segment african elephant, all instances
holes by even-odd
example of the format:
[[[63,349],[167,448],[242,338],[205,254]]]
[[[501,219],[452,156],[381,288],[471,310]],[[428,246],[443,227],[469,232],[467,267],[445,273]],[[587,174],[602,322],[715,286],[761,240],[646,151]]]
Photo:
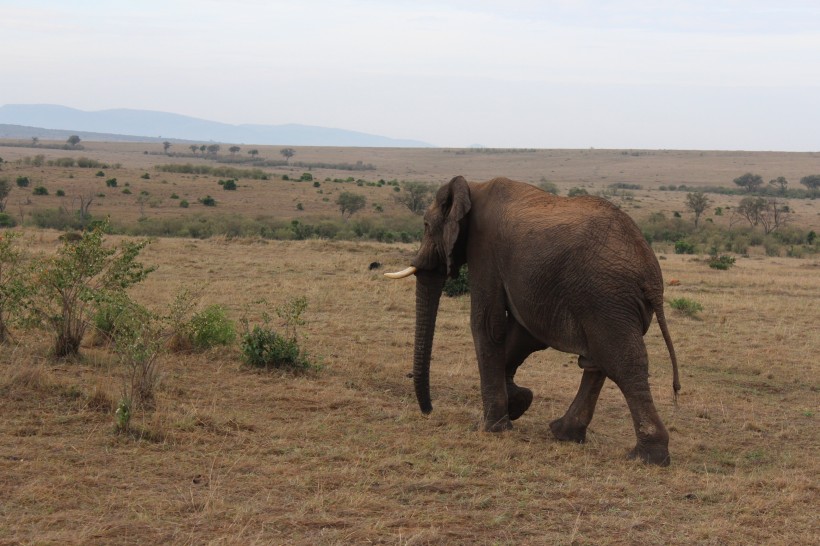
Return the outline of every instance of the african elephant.
[[[668,434],[654,406],[648,381],[648,357],[643,338],[655,313],[672,362],[674,394],[680,390],[676,357],[663,312],[663,281],[658,261],[636,224],[624,213],[604,199],[588,196],[567,198],[551,195],[531,185],[501,178],[482,183],[469,183],[460,175],[441,187],[424,217],[424,234],[418,253],[406,270],[385,274],[392,279],[416,275],[416,322],[413,374],[417,399],[423,413],[432,412],[429,384],[429,368],[437,311],[445,279],[456,276],[461,266],[468,263],[471,300],[471,326],[480,374],[484,429],[493,432],[506,430],[531,406],[533,392],[514,383],[515,371],[531,353],[551,347],[577,356],[583,372],[579,391],[564,416],[549,425],[555,438],[583,442],[605,379],[612,379],[626,396],[638,442],[629,455],[657,465],[669,465]]]

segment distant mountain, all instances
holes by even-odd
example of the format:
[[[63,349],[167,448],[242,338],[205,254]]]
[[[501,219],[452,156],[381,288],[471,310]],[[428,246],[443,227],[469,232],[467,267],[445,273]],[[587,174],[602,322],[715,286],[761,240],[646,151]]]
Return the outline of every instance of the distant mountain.
[[[48,140],[48,134],[35,134],[37,129],[54,130],[78,135],[84,140],[109,140],[130,141],[180,140],[198,142],[214,142],[244,144],[322,146],[379,147],[428,147],[432,145],[420,141],[392,138],[347,130],[294,124],[276,125],[234,125],[210,121],[182,115],[147,110],[115,109],[89,112],[57,105],[7,104],[0,107],[0,138],[30,138],[35,136]]]

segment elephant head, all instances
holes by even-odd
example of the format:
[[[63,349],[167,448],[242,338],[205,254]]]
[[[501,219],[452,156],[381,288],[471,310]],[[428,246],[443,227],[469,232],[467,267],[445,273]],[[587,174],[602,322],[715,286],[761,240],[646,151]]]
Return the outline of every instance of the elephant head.
[[[387,277],[397,279],[415,274],[417,280],[416,293],[416,316],[413,373],[416,396],[422,412],[428,415],[432,410],[429,385],[429,370],[437,312],[443,287],[447,277],[455,277],[466,260],[465,252],[468,215],[471,208],[470,189],[465,179],[459,175],[438,190],[434,200],[424,215],[424,234],[420,248],[410,267],[397,273],[385,273]]]

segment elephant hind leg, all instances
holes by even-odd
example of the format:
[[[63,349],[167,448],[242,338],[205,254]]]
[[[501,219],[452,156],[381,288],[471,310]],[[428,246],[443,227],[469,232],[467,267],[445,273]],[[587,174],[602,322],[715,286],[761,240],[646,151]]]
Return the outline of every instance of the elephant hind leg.
[[[628,358],[622,355],[620,359],[614,362],[617,366],[608,371],[608,375],[613,379],[623,393],[629,408],[637,438],[636,446],[628,454],[628,458],[638,458],[647,463],[663,466],[669,465],[670,459],[668,447],[669,435],[655,408],[648,380],[648,358],[642,337],[640,337],[638,343],[630,345],[635,348],[635,356]]]
[[[592,366],[589,360],[581,356],[578,363],[584,370],[578,392],[564,416],[550,423],[550,428],[555,438],[562,441],[574,441],[580,443],[585,441],[587,427],[592,419],[598,398],[606,378],[605,374],[600,370]]]

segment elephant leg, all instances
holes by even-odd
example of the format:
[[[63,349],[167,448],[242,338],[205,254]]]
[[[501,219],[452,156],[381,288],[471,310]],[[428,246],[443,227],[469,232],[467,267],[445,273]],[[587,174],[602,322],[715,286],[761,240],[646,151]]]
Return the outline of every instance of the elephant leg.
[[[550,423],[550,428],[555,438],[562,441],[572,441],[580,443],[585,442],[587,428],[592,419],[599,395],[606,379],[604,372],[592,366],[591,362],[583,356],[579,356],[579,365],[584,369],[579,389],[573,401],[564,416]]]
[[[631,342],[625,341],[626,345],[632,348],[631,352],[632,356],[622,355],[619,361],[614,362],[616,367],[607,370],[608,374],[618,386],[625,398],[629,408],[637,438],[637,443],[634,449],[628,454],[629,458],[639,458],[645,462],[662,466],[669,466],[670,460],[668,447],[669,435],[658,414],[654,404],[648,380],[648,358],[642,336],[635,339]]]
[[[530,389],[516,385],[513,379],[518,368],[529,355],[536,351],[546,349],[546,345],[535,340],[510,314],[507,319],[506,356],[506,386],[508,398],[508,414],[510,420],[515,420],[521,417],[531,405],[534,395]]]
[[[645,462],[662,466],[667,466],[671,463],[668,447],[669,435],[660,418],[654,405],[647,379],[638,381],[619,383],[619,387],[623,392],[630,410],[637,437],[637,444],[628,454],[628,458],[639,458]]]
[[[506,383],[506,356],[505,352],[506,326],[506,315],[502,298],[488,303],[486,299],[473,295],[472,302],[471,327],[477,356],[480,378],[483,409],[484,430],[488,432],[499,432],[512,428],[508,407],[509,402]],[[471,293],[473,287],[471,278]]]

